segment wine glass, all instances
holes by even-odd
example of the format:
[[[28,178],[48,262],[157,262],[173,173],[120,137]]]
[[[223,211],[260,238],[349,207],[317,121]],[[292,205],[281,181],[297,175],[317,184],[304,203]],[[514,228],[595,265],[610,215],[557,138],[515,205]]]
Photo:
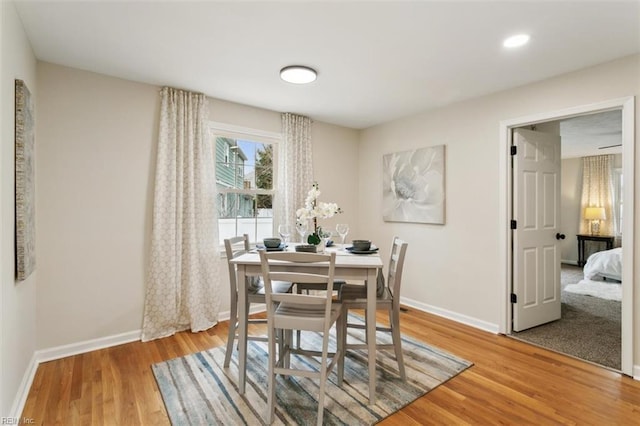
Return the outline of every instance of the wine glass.
[[[346,234],[347,235],[349,231],[349,225],[347,224],[341,223],[336,225],[336,231],[340,236],[342,240],[342,246],[343,250],[344,250]]]
[[[307,221],[298,221],[296,224],[296,230],[300,236],[301,241],[304,245],[304,237],[306,234],[308,230],[308,225]]]
[[[330,241],[333,234],[334,233],[330,230],[323,228],[322,228],[320,237],[322,238],[325,247],[328,247],[329,241]]]
[[[280,236],[283,241],[283,243],[286,247],[289,238],[291,234],[291,230],[289,225],[285,224],[281,224],[278,228],[278,232]]]

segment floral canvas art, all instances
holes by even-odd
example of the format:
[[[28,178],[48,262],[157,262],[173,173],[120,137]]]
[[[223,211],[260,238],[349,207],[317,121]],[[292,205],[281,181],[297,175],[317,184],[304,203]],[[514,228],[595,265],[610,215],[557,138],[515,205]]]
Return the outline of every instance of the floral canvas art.
[[[445,161],[445,145],[423,148],[383,155],[383,220],[393,222],[405,222],[439,224],[445,224],[445,190],[444,183]]]

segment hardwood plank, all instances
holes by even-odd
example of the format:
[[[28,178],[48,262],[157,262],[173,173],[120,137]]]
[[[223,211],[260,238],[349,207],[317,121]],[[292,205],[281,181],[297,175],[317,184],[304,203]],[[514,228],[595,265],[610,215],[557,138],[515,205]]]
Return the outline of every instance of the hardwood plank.
[[[474,366],[424,396],[383,421],[382,425],[455,424],[640,424],[640,382],[612,371],[503,336],[493,334],[416,310],[409,309],[401,314],[402,332],[408,335],[473,362]],[[170,425],[152,370],[152,364],[225,344],[228,324],[224,322],[201,333],[182,332],[170,337],[149,342],[135,342],[45,363],[39,366],[23,412],[24,417],[33,418],[36,424],[92,425],[96,424],[149,425]],[[257,332],[264,332],[264,326],[251,327]],[[381,313],[378,321],[386,322],[387,318]]]

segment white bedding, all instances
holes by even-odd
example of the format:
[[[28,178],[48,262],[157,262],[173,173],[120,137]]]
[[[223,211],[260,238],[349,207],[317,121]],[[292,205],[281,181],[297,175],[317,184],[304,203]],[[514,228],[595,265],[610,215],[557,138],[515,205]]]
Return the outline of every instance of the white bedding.
[[[583,270],[585,279],[590,280],[597,276],[613,279],[621,281],[622,267],[622,248],[613,248],[615,249],[597,252],[589,256]]]

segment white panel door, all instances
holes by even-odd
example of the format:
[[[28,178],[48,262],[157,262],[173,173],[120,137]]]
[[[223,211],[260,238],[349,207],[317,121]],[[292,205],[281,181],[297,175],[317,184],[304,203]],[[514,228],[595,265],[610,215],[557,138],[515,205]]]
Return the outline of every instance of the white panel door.
[[[513,231],[513,277],[512,290],[515,295],[513,302],[513,331],[521,331],[542,324],[559,319],[561,315],[560,252],[558,237],[560,238],[559,220],[560,198],[560,136],[522,129],[515,129],[513,137],[516,152],[513,156],[513,218],[516,222],[516,227]]]

